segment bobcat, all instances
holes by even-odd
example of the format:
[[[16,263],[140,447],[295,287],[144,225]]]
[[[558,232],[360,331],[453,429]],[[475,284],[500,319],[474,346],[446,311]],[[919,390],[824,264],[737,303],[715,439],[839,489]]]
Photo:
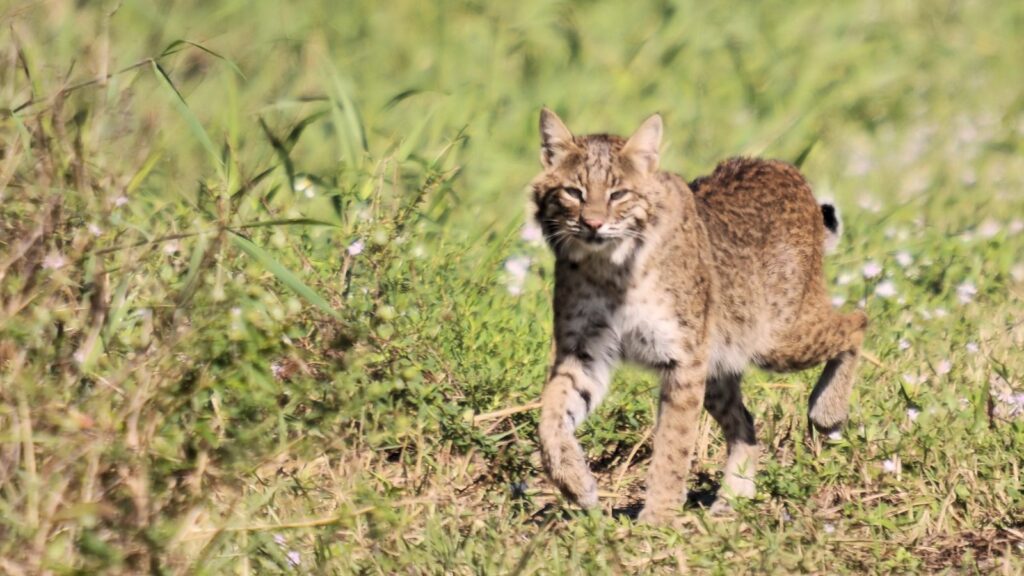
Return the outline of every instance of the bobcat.
[[[662,120],[657,114],[647,119],[629,139],[605,134],[574,136],[554,113],[545,108],[540,114],[542,172],[531,185],[537,220],[556,258],[554,298],[554,360],[543,392],[539,431],[542,460],[548,475],[566,496],[585,508],[597,505],[597,487],[574,432],[606,395],[613,368],[622,359],[654,369],[661,376],[660,399],[641,521],[659,523],[668,520],[682,503],[702,404],[722,427],[728,450],[723,481],[712,512],[727,510],[733,498],[754,496],[758,452],[753,419],[741,400],[740,381],[748,363],[772,371],[794,371],[825,363],[825,368],[810,396],[808,418],[817,429],[831,432],[844,422],[866,322],[863,312],[841,314],[833,309],[827,295],[821,264],[826,243],[837,239],[840,225],[833,205],[819,204],[796,167],[776,161],[736,157],[719,164],[712,174],[688,184],[678,175],[658,170]]]

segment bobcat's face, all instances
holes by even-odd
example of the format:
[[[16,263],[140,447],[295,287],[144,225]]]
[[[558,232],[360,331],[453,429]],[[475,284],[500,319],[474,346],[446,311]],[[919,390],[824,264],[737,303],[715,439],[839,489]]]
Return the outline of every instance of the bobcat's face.
[[[657,141],[661,132],[660,117],[654,116],[628,141],[615,136],[597,135],[574,137],[553,114],[544,110],[541,122],[543,141],[541,157],[545,170],[533,183],[536,216],[549,244],[556,253],[574,258],[590,253],[607,251],[611,255],[624,245],[634,246],[641,242],[649,219],[651,205],[648,196],[657,160]],[[650,141],[640,142],[645,139],[654,140],[652,157]]]

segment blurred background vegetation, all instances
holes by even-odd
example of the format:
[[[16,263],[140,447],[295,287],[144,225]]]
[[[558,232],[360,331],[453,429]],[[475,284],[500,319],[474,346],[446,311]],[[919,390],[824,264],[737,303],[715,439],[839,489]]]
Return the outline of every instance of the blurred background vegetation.
[[[350,573],[440,572],[813,571],[1023,570],[1024,510],[1021,493],[1024,255],[1024,3],[990,1],[714,3],[660,0],[630,3],[421,1],[93,2],[7,0],[0,16],[0,573]],[[873,323],[851,423],[842,436],[805,443],[803,413],[812,375],[751,374],[747,388],[766,454],[759,496],[729,522],[713,522],[692,506],[672,531],[637,527],[623,514],[641,493],[655,394],[651,377],[628,369],[582,435],[606,495],[604,513],[566,516],[539,472],[532,435],[549,345],[551,258],[525,222],[525,186],[538,169],[536,114],[546,103],[576,131],[628,133],[653,110],[666,117],[663,166],[693,179],[732,154],[764,155],[799,163],[820,196],[834,198],[845,216],[847,236],[828,264],[837,306],[864,306]],[[692,489],[712,490],[724,447],[704,420]]]

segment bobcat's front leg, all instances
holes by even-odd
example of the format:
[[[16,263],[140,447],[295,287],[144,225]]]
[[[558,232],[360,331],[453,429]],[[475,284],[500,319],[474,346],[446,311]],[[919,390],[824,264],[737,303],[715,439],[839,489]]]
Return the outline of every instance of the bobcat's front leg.
[[[675,363],[663,369],[659,409],[653,441],[653,455],[648,474],[646,500],[639,519],[644,522],[659,524],[668,521],[682,505],[686,495],[686,487],[697,434],[698,421],[703,400],[707,370],[705,361],[699,360],[685,367]]]
[[[584,453],[574,434],[587,415],[595,409],[606,393],[607,385],[607,370],[599,370],[574,356],[567,356],[558,359],[551,371],[541,398],[542,404],[539,430],[542,461],[548,475],[565,496],[584,507],[593,507],[598,503],[596,482],[592,475],[586,462]]]

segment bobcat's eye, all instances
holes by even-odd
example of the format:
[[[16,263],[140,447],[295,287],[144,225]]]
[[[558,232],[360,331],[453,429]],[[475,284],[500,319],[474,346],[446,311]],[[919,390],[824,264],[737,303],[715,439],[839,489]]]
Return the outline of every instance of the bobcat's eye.
[[[630,190],[622,189],[611,192],[609,196],[609,200],[614,202],[619,200],[623,198],[630,193]]]
[[[573,187],[564,187],[563,190],[564,193],[578,201],[582,202],[583,198],[583,193],[580,189]]]

